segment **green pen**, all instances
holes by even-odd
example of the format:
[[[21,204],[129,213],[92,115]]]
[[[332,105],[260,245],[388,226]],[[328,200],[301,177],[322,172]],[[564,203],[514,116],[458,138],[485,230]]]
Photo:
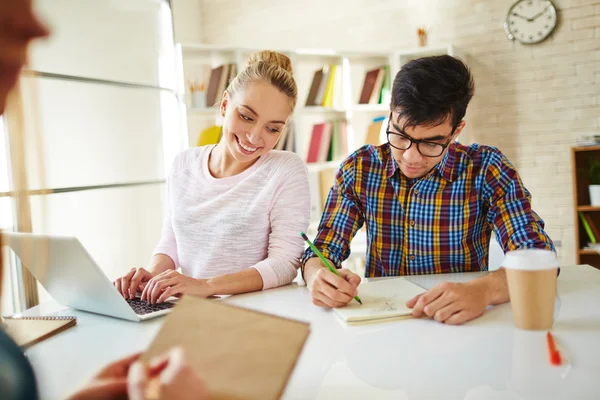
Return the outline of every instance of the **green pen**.
[[[315,253],[320,259],[325,266],[333,273],[338,276],[341,276],[338,272],[322,254],[314,245],[308,238],[304,232],[300,233],[303,239],[307,242],[309,246]],[[355,295],[354,299],[362,305],[363,304],[359,297]]]

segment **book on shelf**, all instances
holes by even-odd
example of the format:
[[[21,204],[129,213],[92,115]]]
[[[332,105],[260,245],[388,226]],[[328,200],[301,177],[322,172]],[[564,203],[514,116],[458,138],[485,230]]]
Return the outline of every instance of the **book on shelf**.
[[[322,68],[323,74],[315,100],[315,104],[314,105],[318,106],[322,106],[323,104],[326,86],[329,79],[330,70],[329,66],[325,66]]]
[[[334,95],[335,85],[337,70],[337,65],[331,65],[329,68],[328,81],[327,79],[322,105],[325,107],[333,107],[333,99]]]
[[[285,129],[283,133],[280,137],[274,148],[276,150],[284,150],[287,143],[287,135],[289,135],[290,134],[289,129]]]
[[[384,100],[385,91],[389,85],[389,66],[382,66],[368,71],[366,73],[358,103],[361,104],[381,104]]]
[[[279,150],[295,152],[295,126],[292,120],[288,125],[281,136],[275,147],[276,150]]]
[[[230,63],[232,64],[228,64],[229,70],[229,74],[225,85],[224,90],[228,88],[230,86],[229,85],[237,75],[237,65],[234,63]]]
[[[336,66],[336,72],[334,76],[333,87],[332,102],[331,107],[335,108],[340,109],[345,107],[343,86],[343,73],[341,65]]]
[[[209,82],[206,92],[206,106],[209,107],[214,106],[219,84],[221,80],[221,76],[223,73],[224,67],[225,66],[221,65],[212,69],[210,75],[208,82]]]
[[[314,72],[313,79],[309,91],[305,104],[305,106],[317,106],[317,98],[324,75],[324,71],[322,67]]]
[[[584,212],[579,211],[578,214],[584,228],[588,236],[589,240],[589,242],[593,244],[597,243],[597,242],[596,238],[588,221],[583,213]]]
[[[343,102],[341,90],[342,86],[342,79],[341,68],[337,65],[327,65],[314,72],[310,88],[306,99],[305,106],[317,106],[330,107],[343,106]]]
[[[288,134],[286,138],[286,145],[285,150],[293,152],[296,152],[296,146],[295,141],[296,131],[295,126],[292,122],[288,130]]]
[[[311,163],[332,161],[336,161],[344,159],[348,155],[347,120],[334,120],[313,125],[306,162]]]
[[[313,125],[307,158],[307,163],[323,162],[327,161],[331,140],[332,128],[332,124],[328,122]]]
[[[585,220],[587,221],[590,228],[595,238],[598,240],[600,239],[600,232],[597,227],[593,220],[591,215],[588,213],[583,213]]]
[[[341,160],[346,157],[348,153],[347,130],[347,120],[337,120],[330,123],[333,123],[331,138],[327,160],[328,161],[332,161]]]
[[[378,67],[377,69],[371,70],[366,73],[358,103],[361,104],[368,104],[372,94],[375,82],[380,71]]]
[[[212,107],[220,100],[223,93],[226,89],[237,73],[237,68],[235,63],[221,65],[212,69],[210,74],[208,87],[206,93],[206,107]]]
[[[377,146],[382,144],[381,136],[381,132],[383,125],[383,121],[380,121],[371,123],[368,127],[365,142],[366,145],[373,145]]]
[[[379,104],[383,82],[384,74],[385,76],[385,71],[383,67],[378,68],[378,74],[376,79],[374,83],[373,89],[368,104]]]
[[[388,65],[384,65],[383,68],[384,69],[383,73],[383,77],[382,86],[380,92],[380,97],[378,103],[381,104],[389,104],[391,100],[391,81],[390,68]]]

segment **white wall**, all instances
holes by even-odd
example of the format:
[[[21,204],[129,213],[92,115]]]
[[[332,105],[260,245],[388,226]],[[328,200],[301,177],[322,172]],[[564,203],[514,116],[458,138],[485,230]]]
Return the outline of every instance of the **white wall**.
[[[411,48],[417,45],[416,28],[423,24],[430,28],[429,45],[453,43],[465,51],[476,82],[476,94],[469,109],[471,138],[477,142],[498,146],[517,167],[526,185],[533,195],[533,206],[545,221],[547,230],[552,238],[563,242],[558,254],[564,263],[575,263],[572,183],[570,159],[570,150],[579,135],[600,129],[600,0],[555,0],[559,17],[559,25],[552,38],[538,45],[526,46],[511,42],[506,37],[502,23],[513,0],[304,0],[254,0],[202,0],[203,36],[205,43],[271,48],[322,47],[381,50]]]
[[[29,186],[57,188],[163,180],[174,153],[181,149],[181,132],[177,98],[169,92],[152,88],[133,88],[43,77],[25,79],[26,97],[34,104],[39,104],[39,112],[34,108],[28,107],[28,172],[31,177]],[[33,45],[30,68],[37,71],[176,89],[175,55],[170,11],[166,2],[147,0],[38,0],[35,5],[51,27],[52,37],[47,41]],[[31,198],[34,232],[77,236],[110,278],[119,276],[132,267],[146,265],[160,236],[164,207],[164,184],[116,189],[91,190]],[[32,121],[38,121],[39,131],[32,125]]]
[[[203,29],[202,10],[202,0],[172,0],[173,17],[176,41],[180,43],[200,43],[204,40],[202,34]]]

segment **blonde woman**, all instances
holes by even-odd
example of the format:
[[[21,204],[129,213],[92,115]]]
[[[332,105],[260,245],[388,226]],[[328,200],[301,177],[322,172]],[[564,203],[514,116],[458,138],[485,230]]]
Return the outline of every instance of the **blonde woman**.
[[[297,100],[297,87],[293,77],[290,59],[282,53],[263,51],[251,55],[246,66],[235,78],[223,94],[220,104],[220,112],[223,117],[222,138],[218,144],[190,149],[179,155],[174,162],[167,181],[167,210],[162,235],[148,268],[135,268],[113,283],[126,299],[134,299],[137,291],[142,291],[141,299],[153,303],[162,302],[170,296],[189,294],[204,297],[251,292],[288,284],[295,278],[304,245],[299,233],[308,227],[310,207],[308,175],[306,167],[300,157],[294,153],[273,150],[289,123]]]
[[[193,399],[208,399],[208,394],[205,384],[186,360],[185,356],[180,348],[174,348],[156,359],[149,369],[145,369],[137,360],[140,354],[133,355],[107,365],[82,388],[73,394],[70,399],[118,399],[126,397],[137,400],[144,399],[149,380],[157,378],[162,398]],[[31,0],[0,0],[0,116],[5,112],[8,94],[15,86],[21,70],[26,62],[28,45],[34,39],[47,36],[49,32],[33,13]],[[37,399],[39,395],[36,381],[32,367],[20,348],[4,333],[0,320],[0,400],[25,399]],[[2,287],[3,267],[0,250],[0,296]]]

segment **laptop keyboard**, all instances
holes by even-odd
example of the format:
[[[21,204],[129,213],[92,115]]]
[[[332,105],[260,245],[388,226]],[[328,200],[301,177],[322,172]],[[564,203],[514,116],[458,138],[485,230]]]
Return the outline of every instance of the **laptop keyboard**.
[[[151,304],[146,301],[142,301],[138,298],[132,300],[127,298],[127,301],[136,314],[141,315],[147,314],[158,311],[168,309],[176,305],[175,303],[167,302]]]

